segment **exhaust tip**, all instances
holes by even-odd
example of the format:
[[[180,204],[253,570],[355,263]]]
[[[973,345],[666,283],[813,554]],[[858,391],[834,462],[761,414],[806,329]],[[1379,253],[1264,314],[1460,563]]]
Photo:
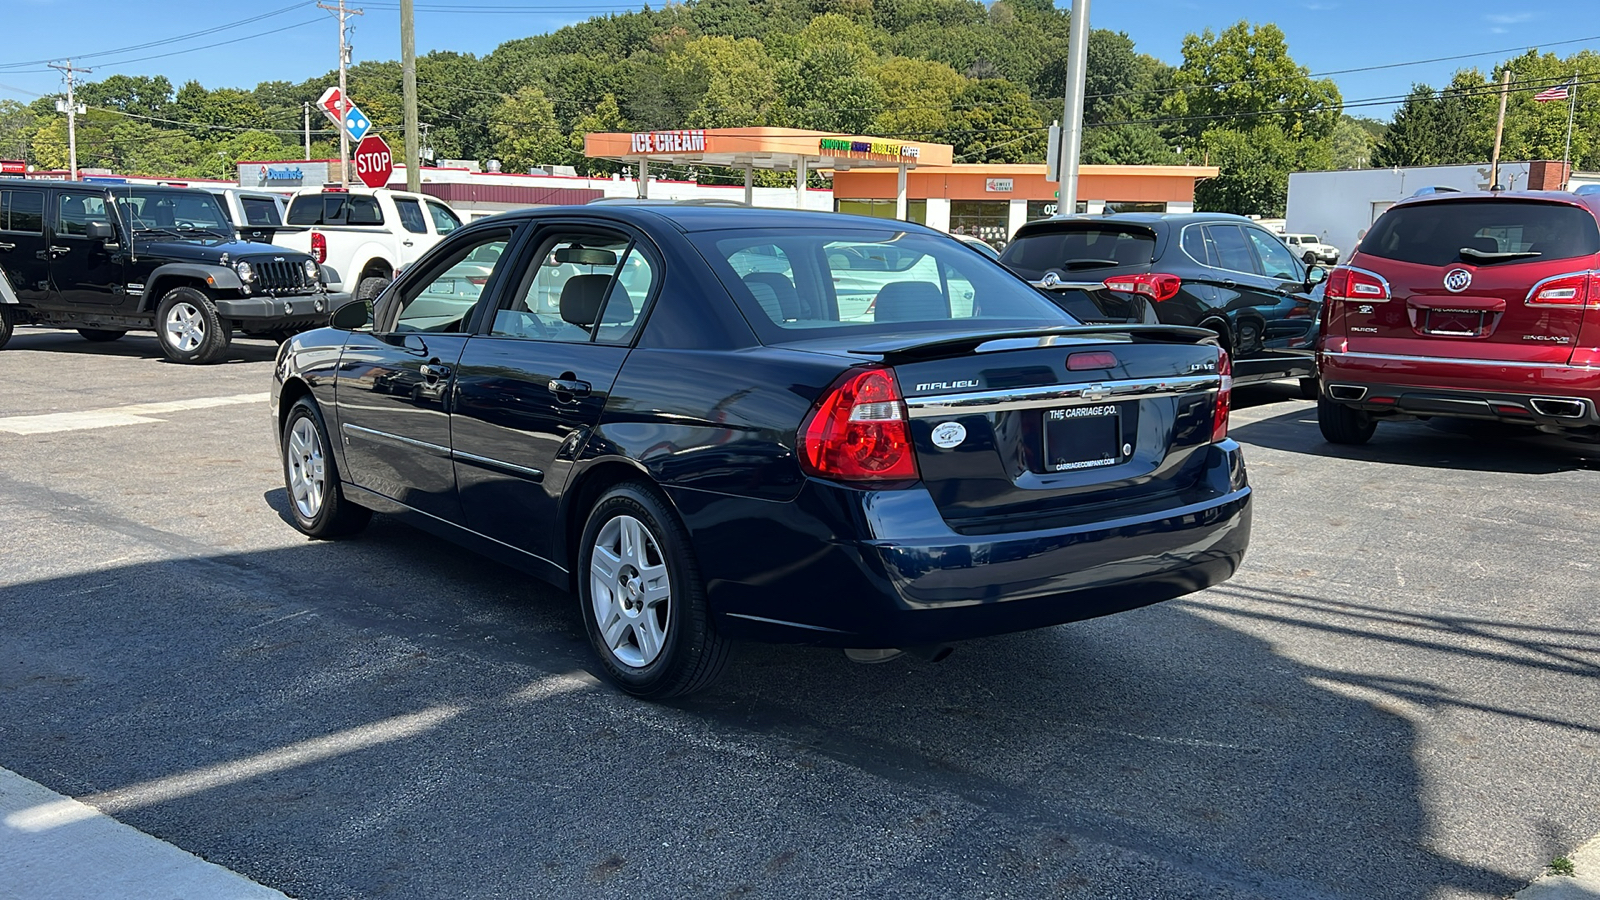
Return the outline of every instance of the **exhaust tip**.
[[[1325,390],[1332,399],[1351,402],[1359,401],[1365,398],[1368,388],[1364,386],[1336,385],[1326,385]]]
[[[906,652],[916,657],[932,663],[941,662],[949,657],[954,651],[954,647],[947,644],[936,644],[910,647],[906,648]]]
[[[1569,398],[1534,398],[1528,402],[1535,412],[1541,415],[1558,418],[1582,418],[1587,411],[1585,401]]]
[[[904,651],[894,648],[847,648],[843,650],[847,659],[858,664],[876,664],[886,662],[899,657]]]

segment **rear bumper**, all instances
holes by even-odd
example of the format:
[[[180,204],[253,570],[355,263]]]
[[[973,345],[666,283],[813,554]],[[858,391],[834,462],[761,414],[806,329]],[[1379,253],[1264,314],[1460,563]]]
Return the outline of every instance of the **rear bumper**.
[[[1327,397],[1343,404],[1377,414],[1470,418],[1569,430],[1583,430],[1600,427],[1600,369],[1563,365],[1382,354],[1325,352],[1319,355],[1319,370]]]
[[[692,493],[673,496],[693,533],[711,604],[723,633],[746,639],[853,647],[898,647],[955,641],[1088,619],[1172,599],[1224,581],[1240,566],[1250,535],[1251,495],[1238,445],[1230,441],[1214,446],[1204,482],[1194,493],[1157,512],[1066,527],[973,536],[949,528],[926,490],[858,491],[812,481],[791,504],[757,503],[766,509],[765,523],[755,521],[762,511],[752,507],[730,520],[727,510],[698,505]]]

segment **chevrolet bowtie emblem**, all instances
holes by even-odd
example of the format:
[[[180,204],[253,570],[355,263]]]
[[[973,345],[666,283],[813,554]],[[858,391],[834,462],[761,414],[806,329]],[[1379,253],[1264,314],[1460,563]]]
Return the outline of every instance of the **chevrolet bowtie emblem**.
[[[1111,396],[1112,392],[1110,388],[1102,384],[1091,384],[1082,389],[1081,395],[1085,400],[1096,401],[1107,399]]]

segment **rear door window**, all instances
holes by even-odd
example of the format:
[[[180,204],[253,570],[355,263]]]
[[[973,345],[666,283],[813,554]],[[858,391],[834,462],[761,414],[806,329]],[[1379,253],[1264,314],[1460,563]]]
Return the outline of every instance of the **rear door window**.
[[[1018,236],[1003,252],[1001,262],[1030,280],[1037,280],[1050,270],[1063,272],[1148,265],[1154,260],[1155,236],[1149,229],[1112,223],[1087,223],[1080,226],[1036,232]]]
[[[318,194],[308,194],[295,197],[291,202],[287,216],[287,223],[291,225],[324,225],[324,195]]]
[[[1257,274],[1256,260],[1246,239],[1240,228],[1234,225],[1207,225],[1206,229],[1212,242],[1218,268],[1243,273]]]
[[[427,232],[426,220],[417,200],[404,198],[395,198],[394,203],[403,228],[408,232],[422,234]]]
[[[0,230],[37,234],[43,232],[43,220],[44,198],[43,192],[26,190],[0,190]]]
[[[1437,267],[1464,260],[1478,265],[1485,262],[1571,259],[1600,253],[1600,234],[1593,215],[1586,208],[1558,203],[1510,200],[1432,202],[1395,207],[1384,213],[1360,244],[1362,254]],[[1513,254],[1499,260],[1474,254]]]
[[[241,201],[242,209],[247,225],[256,226],[277,226],[281,224],[277,202],[267,198],[243,197]]]

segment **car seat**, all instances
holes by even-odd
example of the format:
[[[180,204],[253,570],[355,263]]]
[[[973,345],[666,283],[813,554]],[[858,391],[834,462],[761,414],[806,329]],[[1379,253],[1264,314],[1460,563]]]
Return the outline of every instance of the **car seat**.
[[[873,304],[876,322],[924,321],[951,318],[951,310],[947,299],[935,284],[919,281],[904,281],[885,284],[877,294]]]
[[[786,275],[774,272],[753,272],[743,276],[743,281],[771,320],[778,323],[803,319],[800,297],[794,285]]]

